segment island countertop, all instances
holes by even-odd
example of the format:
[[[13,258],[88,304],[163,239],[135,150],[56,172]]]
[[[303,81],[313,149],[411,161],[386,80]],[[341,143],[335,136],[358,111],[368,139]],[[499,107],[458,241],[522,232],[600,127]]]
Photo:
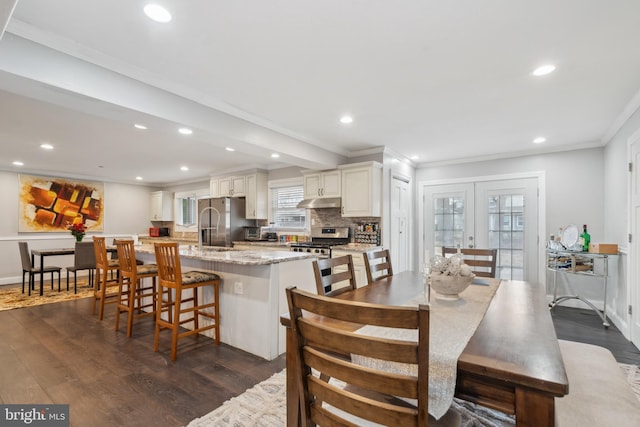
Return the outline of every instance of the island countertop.
[[[206,247],[202,251],[198,251],[195,245],[179,245],[179,253],[182,258],[187,258],[206,261],[210,261],[241,265],[267,265],[315,257],[315,255],[307,253],[286,251],[288,250],[267,252],[256,250],[235,250],[231,248],[215,247]],[[136,252],[145,253],[155,255],[154,245],[146,244],[136,246]]]

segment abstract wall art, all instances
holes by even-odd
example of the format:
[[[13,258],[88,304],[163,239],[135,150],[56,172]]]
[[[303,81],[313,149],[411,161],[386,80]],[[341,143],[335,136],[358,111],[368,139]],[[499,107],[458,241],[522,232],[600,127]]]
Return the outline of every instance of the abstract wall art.
[[[19,175],[19,182],[20,187],[19,196],[19,232],[68,232],[70,225],[76,223],[83,223],[87,228],[88,232],[94,232],[104,231],[104,184],[100,183],[48,177],[25,175]]]

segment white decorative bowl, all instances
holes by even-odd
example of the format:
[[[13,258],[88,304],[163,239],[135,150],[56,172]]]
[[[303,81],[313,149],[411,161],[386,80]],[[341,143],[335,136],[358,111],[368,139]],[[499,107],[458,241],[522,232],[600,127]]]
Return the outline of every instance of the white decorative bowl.
[[[463,292],[471,283],[476,275],[466,276],[457,276],[443,275],[439,273],[432,273],[430,276],[430,284],[436,293],[438,298],[443,299],[455,300],[459,298],[459,293]]]

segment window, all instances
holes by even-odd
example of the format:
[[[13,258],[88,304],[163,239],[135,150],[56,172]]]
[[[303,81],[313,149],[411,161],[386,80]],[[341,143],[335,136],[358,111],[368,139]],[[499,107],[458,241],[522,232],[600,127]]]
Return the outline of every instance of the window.
[[[300,209],[295,206],[303,199],[304,193],[303,185],[287,180],[278,182],[270,182],[270,208],[269,217],[272,228],[301,229],[306,228],[306,209]]]
[[[208,197],[209,193],[208,189],[204,189],[200,190],[197,190],[175,193],[175,220],[174,231],[197,231],[197,222],[198,218],[197,207],[197,200],[199,199]]]

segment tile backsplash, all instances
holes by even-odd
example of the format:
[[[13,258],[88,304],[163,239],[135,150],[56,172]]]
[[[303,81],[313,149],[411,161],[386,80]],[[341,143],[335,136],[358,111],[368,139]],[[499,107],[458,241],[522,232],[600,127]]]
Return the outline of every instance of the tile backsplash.
[[[350,237],[352,241],[358,226],[359,225],[365,223],[380,223],[380,217],[342,217],[340,208],[324,208],[322,209],[310,209],[310,216],[311,224],[316,224],[313,226],[325,226],[348,227],[350,228]]]

